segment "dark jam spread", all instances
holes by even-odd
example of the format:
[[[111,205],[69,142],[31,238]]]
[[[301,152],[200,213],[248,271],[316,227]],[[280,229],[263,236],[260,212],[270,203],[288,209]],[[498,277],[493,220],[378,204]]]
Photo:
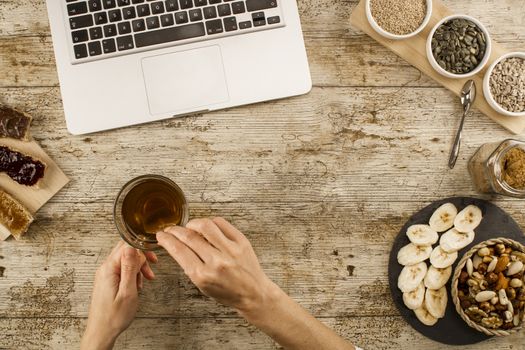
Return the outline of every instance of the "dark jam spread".
[[[21,153],[10,149],[4,146],[0,146],[0,171],[5,173],[15,181],[22,185],[31,186],[35,185],[44,175],[45,169],[45,164]]]

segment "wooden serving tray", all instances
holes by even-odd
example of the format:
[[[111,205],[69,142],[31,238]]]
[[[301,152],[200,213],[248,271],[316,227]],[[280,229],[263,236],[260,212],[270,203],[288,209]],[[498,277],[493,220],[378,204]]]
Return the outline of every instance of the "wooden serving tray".
[[[58,166],[44,151],[34,140],[26,142],[7,138],[0,138],[0,145],[8,147],[40,160],[46,164],[46,170],[44,176],[36,186],[27,186],[21,185],[14,181],[6,173],[0,173],[0,188],[4,190],[25,206],[31,213],[35,213],[61,189],[70,181]],[[0,240],[4,240],[8,237],[0,237]]]
[[[433,7],[432,16],[428,25],[423,31],[414,37],[404,40],[392,40],[385,38],[379,34],[372,28],[367,19],[365,8],[365,0],[361,0],[351,15],[350,21],[352,25],[361,30],[436,81],[454,93],[459,96],[464,83],[469,79],[473,79],[476,84],[478,95],[474,104],[477,109],[510,131],[516,134],[521,134],[525,129],[525,118],[521,117],[510,117],[501,114],[492,109],[485,99],[483,89],[483,79],[487,68],[507,51],[492,40],[492,52],[489,61],[484,69],[476,75],[470,78],[460,79],[453,79],[445,77],[436,72],[428,61],[426,54],[426,42],[432,28],[443,18],[449,15],[454,14],[439,0],[433,0]]]

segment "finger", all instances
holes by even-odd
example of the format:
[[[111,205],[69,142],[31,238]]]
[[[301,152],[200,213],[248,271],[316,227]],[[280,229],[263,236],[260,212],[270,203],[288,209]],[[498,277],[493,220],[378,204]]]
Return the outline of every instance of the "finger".
[[[149,265],[148,262],[146,262],[142,265],[141,270],[140,270],[145,279],[151,280],[155,279],[155,275],[153,271]]]
[[[198,233],[192,230],[185,228],[175,226],[164,229],[164,231],[169,233],[173,235],[191,249],[200,257],[202,261],[206,262],[210,262],[213,258],[213,256],[220,252],[215,248],[208,242]]]
[[[136,295],[137,291],[137,275],[139,274],[141,267],[145,261],[145,257],[141,254],[135,249],[130,247],[123,247],[123,253],[121,259],[121,275],[119,289],[118,293],[122,296],[132,296]]]
[[[227,238],[238,243],[247,240],[247,239],[244,234],[227,221],[221,217],[217,217],[212,219],[213,223],[214,222]]]
[[[221,251],[229,251],[232,242],[227,238],[216,224],[212,220],[208,219],[194,219],[187,223],[186,228],[190,229],[199,233],[203,235],[205,239],[215,247]]]
[[[194,270],[203,267],[203,262],[199,258],[191,249],[179,240],[173,235],[169,233],[165,232],[160,232],[156,235],[159,245],[163,247],[181,267],[187,275],[192,274]]]
[[[120,251],[124,245],[124,241],[120,240],[115,246],[110,253],[107,258],[107,260],[112,261],[113,261],[116,259],[120,260]]]
[[[143,278],[142,273],[138,273],[137,276],[137,287],[138,291],[141,291],[143,288]]]
[[[145,255],[148,262],[155,264],[158,262],[158,258],[154,252],[150,251],[145,251],[144,254]]]

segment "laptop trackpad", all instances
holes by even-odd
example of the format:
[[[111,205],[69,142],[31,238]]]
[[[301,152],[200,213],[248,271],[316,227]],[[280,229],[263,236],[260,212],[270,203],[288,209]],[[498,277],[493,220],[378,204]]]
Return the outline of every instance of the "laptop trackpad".
[[[229,97],[221,52],[218,45],[175,53],[143,58],[142,67],[151,115],[170,113],[176,114],[183,111],[205,109],[212,105],[228,101]]]

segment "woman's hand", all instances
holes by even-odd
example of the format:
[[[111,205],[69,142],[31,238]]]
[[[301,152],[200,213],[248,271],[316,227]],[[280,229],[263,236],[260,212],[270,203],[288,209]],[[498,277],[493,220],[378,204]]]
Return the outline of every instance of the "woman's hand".
[[[287,295],[265,275],[249,242],[243,234],[222,218],[216,218],[212,220],[206,219],[191,220],[185,228],[173,227],[157,233],[157,240],[180,265],[191,280],[206,295],[212,297],[222,304],[233,307],[248,321],[263,331],[285,348],[291,350],[354,350],[353,346],[316,319]]]
[[[181,266],[186,274],[199,289],[206,295],[215,299],[222,304],[235,308],[242,316],[247,317],[263,306],[271,290],[276,286],[270,281],[261,268],[252,246],[244,235],[227,221],[221,218],[201,219],[192,220],[184,227],[171,227],[157,234],[157,240]]]
[[[105,261],[99,268],[96,273],[87,327],[81,343],[81,349],[85,350],[90,349],[96,350],[111,349],[117,337],[132,323],[138,308],[138,293],[143,287],[143,277],[151,281],[155,276],[147,261],[157,263],[157,256],[151,252],[142,253],[120,241]]]

